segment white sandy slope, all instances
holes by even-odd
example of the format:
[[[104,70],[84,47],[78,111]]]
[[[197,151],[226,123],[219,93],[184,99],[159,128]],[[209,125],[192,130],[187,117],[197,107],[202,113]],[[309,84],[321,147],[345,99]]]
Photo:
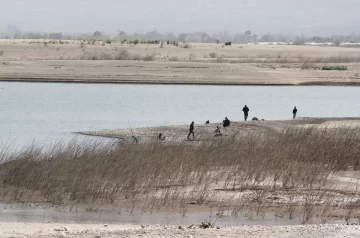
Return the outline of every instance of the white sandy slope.
[[[142,228],[140,225],[122,225],[88,224],[57,224],[35,223],[0,223],[0,237],[65,237],[91,237],[95,238],[122,237],[280,237],[300,237],[304,238],[311,237],[330,237],[334,238],[341,237],[360,237],[360,226],[356,225],[317,225],[295,226],[251,226],[229,227],[221,227],[210,229],[193,228],[169,226],[154,226]]]

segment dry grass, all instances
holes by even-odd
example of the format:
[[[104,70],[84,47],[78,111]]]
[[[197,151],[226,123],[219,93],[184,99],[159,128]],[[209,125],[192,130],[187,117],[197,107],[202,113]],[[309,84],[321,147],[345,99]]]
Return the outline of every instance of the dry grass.
[[[154,53],[150,54],[146,54],[143,58],[144,61],[151,61],[155,60],[156,54]]]
[[[217,53],[215,52],[211,52],[210,54],[209,52],[209,57],[212,58],[217,58]]]
[[[179,57],[175,56],[173,56],[169,58],[169,61],[179,61],[180,60]]]
[[[131,56],[129,52],[125,49],[121,49],[117,55],[115,56],[115,60],[130,60],[131,58]]]
[[[313,63],[305,62],[301,65],[301,69],[304,70],[316,70],[320,69],[320,67]]]
[[[93,53],[84,52],[78,59],[83,60],[135,60],[152,61],[155,59],[156,55],[155,53],[151,54],[147,54],[143,56],[136,54],[133,55],[129,53],[129,51],[125,49],[121,49],[115,56],[112,55],[104,52],[99,54]],[[64,60],[63,56],[62,55],[59,59]]]
[[[11,201],[23,201],[38,193],[48,202],[56,204],[121,204],[131,211],[137,208],[143,211],[155,211],[163,207],[181,206],[186,213],[186,207],[194,201],[198,204],[215,203],[219,211],[230,210],[234,215],[243,213],[250,217],[263,216],[274,207],[278,207],[291,218],[298,216],[304,224],[313,217],[320,216],[326,222],[331,215],[328,210],[345,209],[350,200],[347,194],[352,194],[352,199],[359,195],[359,191],[351,187],[335,188],[328,180],[339,171],[359,168],[360,138],[359,130],[327,129],[321,130],[310,128],[307,129],[290,129],[278,134],[260,134],[238,135],[208,142],[176,143],[163,144],[157,142],[145,144],[123,145],[114,148],[103,144],[91,143],[70,143],[66,146],[55,146],[48,152],[32,147],[16,154],[1,153],[3,163],[0,168],[1,180],[1,196]],[[279,203],[279,199],[287,202]]]
[[[80,60],[113,60],[113,59],[112,55],[105,53],[97,54],[89,53],[85,52],[80,58]]]

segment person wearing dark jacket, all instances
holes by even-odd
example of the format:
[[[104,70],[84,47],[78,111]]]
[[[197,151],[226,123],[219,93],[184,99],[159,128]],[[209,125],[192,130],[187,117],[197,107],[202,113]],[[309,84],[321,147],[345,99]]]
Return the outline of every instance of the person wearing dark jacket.
[[[189,141],[190,138],[191,133],[192,135],[194,140],[195,137],[194,132],[194,121],[190,124],[189,133],[187,138]]]
[[[223,127],[226,128],[224,127],[229,127],[230,125],[230,121],[226,116],[225,119],[223,122]]]
[[[296,105],[293,110],[293,119],[296,119],[297,111],[298,111],[296,107]]]
[[[248,115],[248,114],[250,110],[247,106],[246,104],[245,107],[243,109],[245,121],[247,121]]]

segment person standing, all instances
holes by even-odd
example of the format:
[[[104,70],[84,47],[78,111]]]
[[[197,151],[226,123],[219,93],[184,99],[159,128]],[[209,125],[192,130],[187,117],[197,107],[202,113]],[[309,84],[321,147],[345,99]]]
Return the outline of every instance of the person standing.
[[[243,109],[245,121],[247,121],[248,115],[248,114],[250,110],[247,106],[246,104],[245,107]]]
[[[191,125],[190,123],[189,133],[187,138],[189,141],[190,138],[191,133],[192,135],[194,140],[195,137],[194,132],[194,121],[192,121]]]
[[[298,111],[296,107],[296,105],[293,110],[293,119],[296,119],[297,111]]]

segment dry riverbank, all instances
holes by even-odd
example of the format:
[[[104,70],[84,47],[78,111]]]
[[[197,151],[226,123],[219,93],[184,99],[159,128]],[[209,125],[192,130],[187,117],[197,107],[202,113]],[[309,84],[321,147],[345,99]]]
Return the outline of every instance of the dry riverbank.
[[[302,46],[258,45],[234,45],[230,47],[224,47],[220,44],[191,44],[186,48],[165,45],[161,47],[157,45],[132,45],[116,43],[108,44],[95,43],[94,45],[78,41],[52,41],[52,43],[45,41],[22,41],[0,40],[0,81],[43,82],[92,83],[125,83],[158,84],[241,85],[360,85],[360,50],[335,47]],[[334,66],[336,65],[346,66],[349,70],[343,71],[332,71],[320,70],[324,66]]]
[[[211,140],[217,140],[220,138],[226,138],[237,135],[240,136],[252,134],[268,133],[279,133],[290,127],[317,127],[334,128],[339,127],[348,128],[360,127],[360,118],[303,118],[296,120],[270,121],[263,121],[259,117],[260,121],[238,122],[233,122],[229,128],[224,129],[220,123],[212,123],[208,124],[202,123],[196,123],[195,127],[196,141]],[[172,126],[166,126],[128,129],[107,130],[79,132],[79,134],[112,138],[121,139],[123,143],[134,143],[134,136],[136,136],[140,142],[144,143],[157,141],[159,133],[166,137],[163,142],[187,142],[186,137],[189,131],[189,125],[176,125]],[[216,126],[220,126],[222,135],[219,137],[215,136],[215,132]]]

